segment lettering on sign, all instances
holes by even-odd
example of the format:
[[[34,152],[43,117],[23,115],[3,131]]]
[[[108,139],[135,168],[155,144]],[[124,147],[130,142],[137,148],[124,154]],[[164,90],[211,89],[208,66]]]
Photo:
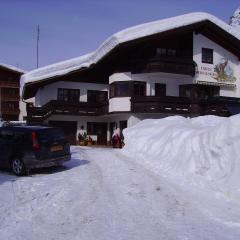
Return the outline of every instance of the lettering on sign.
[[[201,67],[200,70],[196,71],[196,73],[200,75],[209,76],[213,78],[217,77],[216,76],[216,73],[214,72],[214,68],[206,67]]]

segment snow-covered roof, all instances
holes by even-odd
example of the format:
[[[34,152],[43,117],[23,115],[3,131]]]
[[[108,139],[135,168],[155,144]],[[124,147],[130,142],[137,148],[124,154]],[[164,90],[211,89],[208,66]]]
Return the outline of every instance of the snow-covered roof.
[[[237,8],[230,20],[230,25],[234,27],[237,27],[239,32],[240,26],[240,8]]]
[[[22,73],[26,73],[27,72],[23,70],[10,65],[4,63],[0,63],[0,67],[2,67],[10,70],[16,72]]]
[[[240,34],[237,29],[232,27],[216,17],[207,13],[197,12],[178,16],[139,25],[125,29],[115,34],[110,37],[95,51],[86,55],[85,55],[65,61],[43,67],[29,72],[22,76],[21,81],[21,85],[22,87],[27,83],[38,81],[51,78],[57,76],[61,76],[73,71],[79,70],[83,68],[87,68],[94,64],[95,64],[105,56],[113,49],[120,44],[144,37],[171,30],[208,20],[215,24],[222,29],[236,38],[240,40]]]

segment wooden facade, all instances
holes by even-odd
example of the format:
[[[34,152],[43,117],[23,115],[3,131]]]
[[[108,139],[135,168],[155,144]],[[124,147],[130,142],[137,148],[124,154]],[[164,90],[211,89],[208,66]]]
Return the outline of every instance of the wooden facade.
[[[180,115],[194,117],[192,116],[209,115],[214,115],[226,117],[233,115],[229,109],[232,107],[239,107],[240,99],[233,98],[227,97],[217,97],[209,99],[192,98],[167,96],[163,97],[153,96],[136,96],[131,98],[131,109],[130,113],[142,113],[140,114],[149,113],[160,113],[168,115]],[[67,115],[90,116],[100,116],[112,114],[108,110],[108,103],[91,103],[87,102],[71,103],[57,100],[53,100],[41,107],[35,107],[29,103],[27,106],[27,121],[31,124],[42,124],[44,120],[48,118],[52,115]]]
[[[17,121],[19,118],[20,109],[19,107],[20,95],[19,90],[20,92],[20,78],[23,73],[21,72],[16,71],[0,65],[0,112],[1,118],[5,121]]]
[[[226,117],[232,115],[229,110],[229,106],[239,106],[239,102],[234,98],[224,98],[220,97],[206,100],[200,99],[194,99],[183,97],[172,97],[168,96],[164,97],[146,96],[142,97],[135,97],[131,99],[131,107],[133,113],[160,113],[168,115],[180,115],[192,117],[196,116],[207,115],[214,115]]]
[[[29,124],[35,124],[50,123],[52,119],[59,121],[54,124],[61,126],[67,132],[68,124],[55,115],[65,115],[64,118],[74,122],[70,132],[74,135],[84,124],[87,135],[97,135],[102,143],[109,141],[116,126],[116,120],[120,131],[128,125],[128,120],[133,116],[138,120],[148,118],[148,116],[159,117],[174,115],[180,115],[190,117],[205,115],[214,115],[227,117],[240,112],[240,98],[220,97],[220,93],[224,95],[218,82],[210,82],[205,85],[198,80],[200,62],[197,56],[201,56],[201,52],[196,47],[196,36],[202,35],[240,59],[240,40],[210,21],[204,21],[187,25],[124,42],[120,42],[99,59],[95,61],[88,67],[70,68],[68,73],[51,75],[40,75],[38,81],[30,81],[25,84],[22,98],[27,99],[33,97],[37,94],[40,107],[27,104],[27,120]],[[46,90],[47,85],[60,82],[57,97],[49,98],[48,102],[42,101],[46,92],[48,97],[52,94]],[[101,95],[96,94],[100,89],[91,89],[91,83],[110,85],[108,94],[106,88],[102,88]],[[71,90],[64,90],[63,82],[67,85],[71,86]],[[83,95],[80,94],[81,86],[87,86]],[[53,86],[57,89],[58,83],[50,86],[51,92]],[[76,116],[89,116],[89,118],[81,118]],[[203,45],[199,45],[202,49],[209,46]],[[232,93],[226,96],[237,96]],[[213,48],[212,55],[211,63],[213,63]],[[77,123],[78,130],[74,129]],[[109,136],[105,136],[108,130]],[[129,120],[130,125],[134,122]],[[104,98],[104,102],[99,101]]]
[[[27,122],[31,124],[42,124],[44,120],[48,118],[52,115],[68,115],[89,116],[99,116],[104,115],[108,113],[108,102],[102,103],[80,102],[71,102],[55,100],[51,100],[51,101],[41,107],[35,107],[31,104],[27,104]]]

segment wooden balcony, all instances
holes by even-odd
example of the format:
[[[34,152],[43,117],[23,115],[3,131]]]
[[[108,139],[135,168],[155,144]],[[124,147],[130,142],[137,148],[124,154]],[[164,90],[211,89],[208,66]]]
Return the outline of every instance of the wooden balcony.
[[[41,123],[46,119],[52,115],[69,115],[90,116],[97,116],[104,115],[108,113],[108,103],[100,103],[78,102],[70,102],[54,100],[51,100],[51,101],[41,107],[35,107],[30,104],[27,105],[27,121],[30,123]]]
[[[153,59],[141,59],[132,61],[129,63],[132,67],[132,73],[142,73],[161,72],[177,74],[181,74],[193,76],[195,75],[195,65],[192,59],[184,59],[184,60],[176,58],[155,58]]]
[[[169,97],[171,96],[165,97],[146,96],[142,97],[133,97],[131,100],[131,107],[133,113],[161,113],[171,115],[197,116],[205,115],[230,116],[231,114],[228,108],[230,106],[240,106],[239,99],[233,98],[226,98],[220,97],[206,100],[185,98],[181,97]]]
[[[8,88],[19,88],[20,87],[20,83],[18,82],[4,81],[0,81],[0,89],[1,87]]]

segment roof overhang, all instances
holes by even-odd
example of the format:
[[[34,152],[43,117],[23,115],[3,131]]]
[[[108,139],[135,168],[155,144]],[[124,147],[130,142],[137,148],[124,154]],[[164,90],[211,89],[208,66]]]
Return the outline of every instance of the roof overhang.
[[[124,47],[130,47],[136,43],[150,39],[165,37],[174,34],[186,32],[193,32],[196,34],[202,34],[214,41],[221,46],[240,58],[240,34],[239,37],[224,29],[226,28],[232,28],[220,20],[217,20],[221,23],[216,23],[207,18],[191,24],[187,24],[173,28],[167,29],[163,31],[153,33],[149,35],[145,34],[139,37],[124,39],[124,37],[120,38],[124,33],[128,34],[127,31],[131,31],[135,27],[124,30],[114,35],[103,43],[95,52],[81,57],[45,67],[38,70],[35,70],[23,76],[23,85],[22,98],[27,99],[33,97],[39,88],[57,81],[77,81],[71,76],[77,75],[82,77],[78,78],[78,81],[86,81],[87,78],[83,75],[88,74],[108,58],[120,52]],[[71,66],[66,71],[62,71],[61,66],[65,66],[68,64]],[[52,74],[41,74],[41,72],[47,71],[51,72],[52,69]],[[225,28],[221,26],[225,24]]]

